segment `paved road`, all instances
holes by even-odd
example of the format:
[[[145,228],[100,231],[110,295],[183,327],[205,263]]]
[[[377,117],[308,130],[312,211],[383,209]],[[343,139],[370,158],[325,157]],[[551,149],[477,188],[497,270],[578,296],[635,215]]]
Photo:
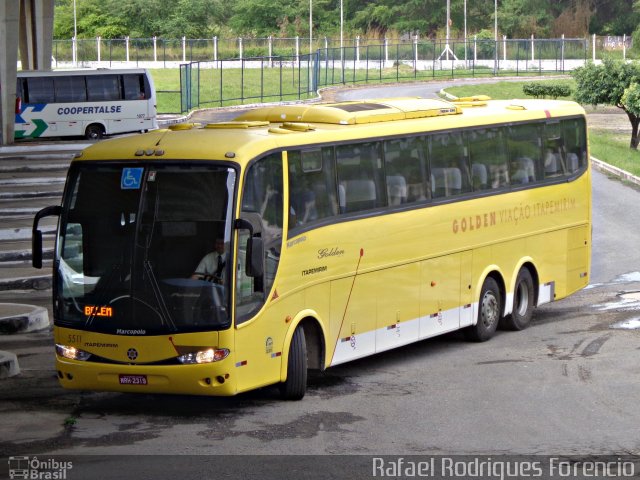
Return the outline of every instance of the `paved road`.
[[[23,375],[3,381],[0,398],[0,477],[4,473],[1,458],[13,455],[100,455],[96,457],[75,458],[77,472],[90,471],[95,478],[130,478],[132,470],[153,471],[154,466],[164,466],[156,479],[187,472],[210,476],[225,457],[162,462],[150,457],[124,457],[119,455],[260,454],[284,455],[321,454],[375,455],[530,454],[570,455],[640,453],[640,411],[636,407],[640,392],[640,370],[637,363],[640,331],[629,327],[640,326],[640,230],[639,192],[594,171],[593,253],[592,286],[570,298],[537,309],[530,329],[517,333],[500,333],[487,344],[466,343],[459,334],[448,335],[328,370],[325,375],[312,378],[308,395],[300,402],[280,402],[273,387],[232,398],[210,398],[62,391],[55,378],[50,332],[0,337],[0,348],[19,352]],[[277,459],[243,459],[237,470],[272,479],[282,466]],[[311,478],[325,478],[327,461],[315,467],[300,466],[288,472]],[[12,291],[3,295],[33,297],[33,292]],[[369,456],[360,467],[370,474]],[[33,298],[46,303],[49,291]]]

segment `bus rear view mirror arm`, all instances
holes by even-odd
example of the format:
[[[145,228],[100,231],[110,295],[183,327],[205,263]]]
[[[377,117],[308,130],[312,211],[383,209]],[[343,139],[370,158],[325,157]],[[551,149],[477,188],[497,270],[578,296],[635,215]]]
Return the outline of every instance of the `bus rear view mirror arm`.
[[[60,216],[62,210],[61,206],[50,206],[42,209],[36,213],[33,224],[32,233],[32,264],[34,268],[42,269],[42,258],[43,254],[42,247],[42,233],[38,228],[39,220],[48,216]]]

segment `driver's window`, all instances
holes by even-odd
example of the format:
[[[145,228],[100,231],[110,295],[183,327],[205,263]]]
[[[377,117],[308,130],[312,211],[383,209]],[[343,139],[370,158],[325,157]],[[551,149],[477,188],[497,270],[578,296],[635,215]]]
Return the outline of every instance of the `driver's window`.
[[[238,260],[236,276],[236,317],[238,322],[245,321],[263,305],[274,283],[280,257],[282,240],[283,222],[283,197],[282,156],[280,152],[263,158],[257,161],[250,166],[246,174],[242,199],[242,213],[253,214],[258,214],[261,220],[260,233],[263,239],[264,247],[264,275],[260,277],[250,277],[246,275],[246,248],[249,231],[241,230],[238,237]]]

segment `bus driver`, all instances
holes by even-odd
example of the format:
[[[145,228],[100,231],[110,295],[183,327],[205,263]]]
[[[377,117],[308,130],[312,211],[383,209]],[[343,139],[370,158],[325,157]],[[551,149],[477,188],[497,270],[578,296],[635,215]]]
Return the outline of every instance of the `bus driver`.
[[[217,284],[223,284],[224,270],[226,261],[224,240],[221,238],[216,238],[214,250],[203,257],[191,277],[193,279],[199,279],[213,282]]]

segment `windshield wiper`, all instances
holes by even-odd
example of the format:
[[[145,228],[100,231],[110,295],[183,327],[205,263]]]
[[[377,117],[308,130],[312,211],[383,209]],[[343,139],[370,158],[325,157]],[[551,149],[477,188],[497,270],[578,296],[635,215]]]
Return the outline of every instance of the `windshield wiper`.
[[[167,325],[175,331],[177,331],[177,327],[171,316],[163,296],[152,266],[150,260],[144,260],[144,270],[147,275],[159,310],[158,312],[161,318],[163,325]]]

